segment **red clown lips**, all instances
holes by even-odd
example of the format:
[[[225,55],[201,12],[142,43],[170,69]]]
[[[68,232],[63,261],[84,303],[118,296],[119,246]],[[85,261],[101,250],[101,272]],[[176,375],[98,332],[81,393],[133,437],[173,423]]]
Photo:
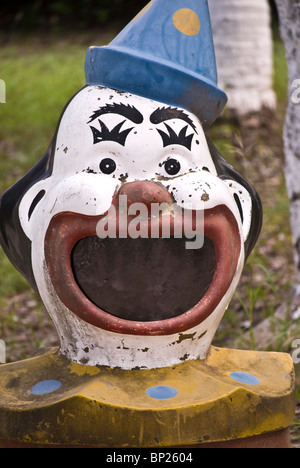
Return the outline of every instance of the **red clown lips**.
[[[97,226],[104,216],[89,216],[68,212],[61,212],[52,218],[45,237],[45,258],[51,281],[58,296],[64,305],[81,319],[94,326],[115,333],[146,336],[169,335],[189,330],[201,323],[212,314],[232,284],[237,269],[241,251],[241,239],[238,224],[232,212],[224,204],[205,210],[203,216],[204,246],[200,249],[186,249],[184,243],[186,239],[174,237],[178,224],[182,223],[182,217],[171,211],[167,214],[170,225],[170,238],[162,238],[163,216],[146,220],[149,238],[119,238],[121,227],[116,219],[116,238],[100,239],[97,235]],[[120,191],[113,200],[113,205],[118,207],[120,195],[128,195],[128,206],[137,201],[150,207],[151,203],[171,203],[171,195],[162,186],[151,182],[135,182],[123,185]],[[193,211],[192,216],[194,233],[197,212]],[[159,238],[150,238],[154,228],[159,234]],[[128,231],[131,220],[128,216],[127,223]]]

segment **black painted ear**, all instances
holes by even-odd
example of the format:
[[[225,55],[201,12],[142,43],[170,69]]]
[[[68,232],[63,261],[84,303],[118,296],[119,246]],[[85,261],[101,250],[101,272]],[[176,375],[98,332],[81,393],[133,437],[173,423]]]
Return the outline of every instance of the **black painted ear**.
[[[247,259],[254,247],[258,239],[262,227],[263,215],[262,203],[258,194],[252,185],[227,162],[214,146],[208,138],[207,140],[209,149],[219,177],[225,181],[232,181],[236,182],[242,186],[250,196],[252,203],[249,224],[249,230],[245,242],[245,254]],[[239,191],[237,190],[233,194],[236,202],[239,209],[242,221],[246,223],[245,214],[243,212],[243,208],[239,198]],[[234,184],[232,184],[233,188]]]
[[[20,180],[0,196],[0,243],[5,253],[15,267],[29,282],[34,289],[36,289],[35,281],[32,269],[31,254],[31,242],[25,234],[22,228],[19,217],[19,206],[22,199],[26,192],[34,185],[38,182],[51,176],[51,165],[50,160],[52,152],[52,143],[46,153],[38,163]]]

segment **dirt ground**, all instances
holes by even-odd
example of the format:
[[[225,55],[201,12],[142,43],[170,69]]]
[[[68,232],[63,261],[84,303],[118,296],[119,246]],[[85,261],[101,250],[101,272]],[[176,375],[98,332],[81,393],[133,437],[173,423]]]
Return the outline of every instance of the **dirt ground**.
[[[218,137],[229,140],[228,153],[230,162],[254,185],[261,197],[267,215],[260,238],[253,254],[254,258],[245,268],[238,291],[239,299],[235,297],[231,303],[230,315],[237,325],[236,334],[249,332],[249,319],[241,304],[241,299],[246,303],[249,299],[249,293],[266,281],[266,270],[269,274],[269,282],[255,303],[251,326],[259,325],[266,317],[266,309],[275,311],[288,299],[292,286],[298,282],[293,260],[293,252],[290,228],[288,221],[288,203],[284,183],[284,158],[282,136],[282,121],[272,114],[267,113],[258,124],[256,119],[249,119],[233,131],[231,126],[217,125]],[[58,338],[52,322],[40,301],[33,291],[27,290],[17,296],[2,302],[0,337],[6,341],[7,362],[12,362],[32,356],[43,348],[58,346]],[[233,328],[232,321],[225,320],[215,341],[218,346],[227,346],[232,344],[232,336],[228,330]],[[293,443],[299,448],[298,441],[300,437],[297,423],[292,430]],[[263,260],[265,271],[257,265]],[[300,409],[297,405],[297,418],[300,418]],[[273,291],[276,286],[276,295]]]
[[[249,320],[241,304],[241,299],[246,303],[249,299],[249,293],[263,284],[264,289],[256,301],[253,313],[253,326],[261,322],[266,316],[266,310],[275,310],[288,298],[291,288],[297,281],[293,258],[293,251],[289,221],[288,204],[284,180],[284,163],[282,133],[282,121],[272,114],[266,113],[258,124],[255,118],[246,121],[235,126],[227,126],[217,122],[215,132],[218,137],[228,141],[228,154],[223,154],[254,186],[261,197],[264,209],[267,213],[259,240],[245,268],[238,290],[240,299],[234,298],[231,303],[230,314],[236,317],[236,324]],[[4,300],[1,315],[0,332],[7,345],[7,361],[11,362],[31,356],[41,347],[52,346],[58,344],[56,332],[38,297],[30,289],[15,297]],[[222,332],[219,339],[217,345],[226,345],[231,342],[231,337]],[[270,278],[270,283],[275,282],[277,293],[272,290],[273,284],[267,284],[266,271]],[[263,262],[265,271],[260,267]],[[242,330],[237,326],[237,333]]]

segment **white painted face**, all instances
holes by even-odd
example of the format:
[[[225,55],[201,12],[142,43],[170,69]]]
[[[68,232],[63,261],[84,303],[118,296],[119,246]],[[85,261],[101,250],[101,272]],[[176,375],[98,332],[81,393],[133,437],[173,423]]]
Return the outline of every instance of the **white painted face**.
[[[204,359],[219,324],[237,286],[244,263],[244,242],[247,238],[251,223],[251,197],[238,182],[220,179],[208,148],[205,136],[198,119],[187,111],[136,96],[97,86],[88,86],[79,92],[71,101],[65,110],[59,125],[56,139],[51,176],[38,182],[27,191],[20,204],[19,215],[24,232],[32,242],[32,266],[39,293],[58,330],[62,352],[72,360],[91,365],[103,365],[125,368],[154,368],[174,365],[188,359]],[[202,214],[202,234],[204,228],[205,240],[203,248],[184,248],[171,232],[170,239],[98,239],[96,226],[114,208],[116,213],[120,212],[120,195],[127,196],[128,206],[140,202],[149,209],[147,223],[166,216],[174,220],[176,208]],[[154,203],[165,203],[163,213],[155,218],[149,208]],[[241,206],[243,211],[243,221],[240,212]]]

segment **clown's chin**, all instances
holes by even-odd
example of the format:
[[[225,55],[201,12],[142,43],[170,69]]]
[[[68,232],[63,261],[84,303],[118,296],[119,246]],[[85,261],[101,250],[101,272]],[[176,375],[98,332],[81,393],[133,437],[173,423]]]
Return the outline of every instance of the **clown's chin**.
[[[216,262],[214,243],[207,237],[202,248],[193,250],[186,250],[186,239],[165,238],[153,239],[100,239],[95,236],[80,240],[73,249],[72,256],[72,267],[76,281],[83,293],[98,307],[110,314],[125,320],[148,322],[170,319],[181,315],[196,305],[205,295],[214,277]]]
[[[238,224],[232,212],[224,205],[203,211],[202,224],[205,242],[201,248],[187,248],[187,240],[183,238],[112,238],[100,239],[97,235],[97,225],[102,218],[67,212],[59,213],[52,218],[45,239],[45,259],[52,285],[58,297],[67,308],[81,319],[94,326],[115,333],[149,336],[160,335],[170,335],[192,329],[208,318],[215,310],[231,289],[237,273],[242,251],[242,243]]]

